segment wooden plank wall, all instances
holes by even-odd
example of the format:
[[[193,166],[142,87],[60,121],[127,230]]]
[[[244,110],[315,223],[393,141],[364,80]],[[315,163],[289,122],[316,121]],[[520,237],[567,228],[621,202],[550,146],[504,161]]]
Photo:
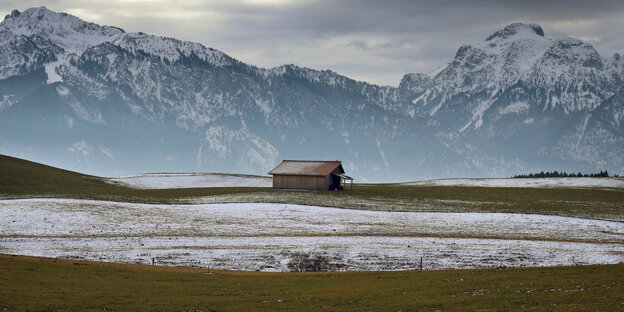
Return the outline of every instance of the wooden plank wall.
[[[285,175],[273,175],[273,188],[278,189],[301,189],[324,190],[328,190],[331,180],[330,175],[326,176],[307,176]]]

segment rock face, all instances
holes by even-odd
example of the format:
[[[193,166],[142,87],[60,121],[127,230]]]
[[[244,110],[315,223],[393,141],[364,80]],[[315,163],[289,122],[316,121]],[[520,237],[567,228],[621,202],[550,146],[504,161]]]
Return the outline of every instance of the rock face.
[[[101,26],[41,7],[8,14],[0,26],[0,151],[76,170],[107,176],[153,171],[208,171],[264,174],[283,159],[343,159],[345,169],[361,181],[389,181],[456,176],[504,176],[536,170],[596,171],[621,172],[623,160],[623,61],[619,55],[603,59],[591,45],[580,40],[547,38],[539,25],[514,23],[496,32],[479,44],[461,46],[451,64],[434,75],[406,74],[398,88],[383,87],[356,81],[329,71],[321,71],[289,65],[266,69],[248,65],[201,44],[138,33],[129,33],[115,27]]]

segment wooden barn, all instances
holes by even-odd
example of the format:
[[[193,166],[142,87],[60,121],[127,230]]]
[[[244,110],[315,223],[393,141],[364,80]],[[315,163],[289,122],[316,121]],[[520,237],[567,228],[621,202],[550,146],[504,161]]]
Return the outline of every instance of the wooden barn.
[[[268,173],[273,176],[273,189],[296,189],[319,190],[336,190],[343,189],[343,185],[347,180],[351,181],[351,188],[353,179],[346,175],[340,161],[314,161],[292,160],[282,160],[284,161]]]

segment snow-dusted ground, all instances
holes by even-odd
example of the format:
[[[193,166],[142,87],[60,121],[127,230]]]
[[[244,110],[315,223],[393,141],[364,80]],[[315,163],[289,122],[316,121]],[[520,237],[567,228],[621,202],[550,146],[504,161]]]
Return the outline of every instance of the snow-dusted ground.
[[[159,173],[154,174],[145,174],[106,179],[111,182],[123,184],[131,187],[145,189],[189,188],[204,187],[272,187],[272,180],[268,177],[242,176],[236,175],[199,173],[175,174]],[[534,188],[553,187],[584,188],[588,187],[605,188],[624,188],[624,178],[598,178],[583,177],[579,178],[520,178],[516,179],[506,178],[443,179],[400,183],[406,186],[466,186],[489,187],[530,187]]]
[[[576,178],[496,178],[486,179],[482,178],[460,179],[445,179],[421,181],[403,183],[400,185],[413,186],[466,186],[489,187],[529,187],[533,188],[554,187],[585,188],[589,187],[604,188],[624,188],[624,179],[620,178],[601,178],[580,177]]]
[[[158,205],[60,199],[0,200],[0,253],[73,258],[132,263],[149,263],[153,257],[160,264],[210,267],[217,269],[284,271],[293,253],[300,252],[325,254],[340,267],[350,270],[382,270],[415,269],[423,256],[424,269],[493,267],[502,266],[538,266],[624,262],[624,223],[620,222],[538,215],[491,213],[438,213],[392,212],[341,209],[285,204],[250,203],[185,205]]]
[[[272,182],[271,178],[265,177],[243,176],[219,174],[203,174],[199,173],[179,174],[166,174],[146,174],[114,178],[109,178],[108,181],[115,183],[120,183],[134,188],[149,189],[189,188],[212,187],[272,187]]]

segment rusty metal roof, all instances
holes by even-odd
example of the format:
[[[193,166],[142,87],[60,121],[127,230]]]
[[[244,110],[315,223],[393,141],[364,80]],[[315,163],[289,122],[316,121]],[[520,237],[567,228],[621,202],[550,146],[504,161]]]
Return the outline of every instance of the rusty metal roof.
[[[340,167],[340,173],[345,173],[341,165],[341,161],[318,161],[296,160],[283,160],[283,162],[267,174],[274,175],[297,175],[320,176],[328,175],[337,168]]]

